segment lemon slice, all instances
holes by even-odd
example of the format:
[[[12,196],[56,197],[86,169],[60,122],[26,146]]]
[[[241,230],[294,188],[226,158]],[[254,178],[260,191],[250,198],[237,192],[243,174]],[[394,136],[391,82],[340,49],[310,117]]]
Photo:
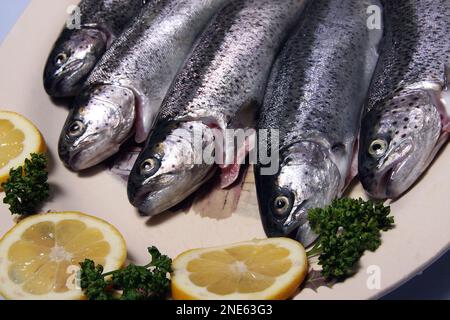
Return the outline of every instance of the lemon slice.
[[[22,116],[16,113],[7,111],[0,111],[0,185],[8,179],[10,169],[23,165],[25,159],[29,157],[31,153],[39,153],[45,151],[45,144],[41,134],[34,124]]]
[[[0,294],[8,299],[83,299],[83,294],[79,286],[78,272],[80,263],[86,258],[90,259],[104,266],[105,273],[122,267],[126,258],[126,250],[125,241],[117,229],[103,220],[77,212],[66,212],[64,213],[51,213],[33,216],[24,219],[10,230],[0,241]]]
[[[172,288],[172,295],[175,300],[196,299],[256,299],[260,300],[273,299],[287,299],[294,294],[306,276],[308,267],[305,250],[301,244],[293,240],[285,238],[272,238],[270,239],[249,241],[225,246],[206,249],[199,249],[188,251],[180,255],[173,261]]]

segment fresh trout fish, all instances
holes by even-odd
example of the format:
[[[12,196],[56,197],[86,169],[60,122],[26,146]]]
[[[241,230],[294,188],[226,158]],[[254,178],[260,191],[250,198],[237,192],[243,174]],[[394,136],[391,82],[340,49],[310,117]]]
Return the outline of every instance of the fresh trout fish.
[[[181,65],[189,54],[196,39],[217,12],[228,0],[203,0],[199,1],[181,0],[161,0],[149,3],[133,23],[114,43],[100,61],[87,80],[85,92],[75,100],[60,137],[59,150],[60,157],[67,166],[76,171],[82,170],[96,165],[117,152],[122,144],[135,132],[135,140],[139,143],[145,141],[150,131],[163,99]]]
[[[360,120],[366,95],[377,59],[377,48],[382,32],[371,32],[366,25],[367,16],[366,11],[373,2],[364,0],[337,1],[333,0],[314,0],[305,9],[302,21],[283,49],[275,64],[265,99],[258,129],[279,130],[279,164],[275,175],[263,172],[266,165],[260,162],[255,166],[255,175],[258,199],[263,225],[268,236],[289,236],[295,238],[308,247],[316,238],[307,221],[307,213],[310,208],[325,206],[342,193],[352,175],[351,165],[354,155]]]
[[[380,59],[370,91],[368,110],[362,122],[361,141],[359,156],[359,175],[364,188],[372,197],[380,199],[396,199],[408,190],[430,164],[438,151],[448,139],[450,130],[450,98],[448,87],[450,60],[450,0],[397,0],[385,2],[385,35],[381,50]]]
[[[130,202],[144,214],[153,215],[163,212],[180,202],[195,191],[213,175],[219,161],[196,161],[199,151],[208,156],[223,154],[223,159],[229,159],[220,164],[225,172],[222,187],[228,186],[237,178],[239,171],[237,157],[245,157],[246,142],[236,147],[241,150],[235,154],[214,141],[228,129],[246,128],[254,125],[254,119],[261,103],[272,65],[276,55],[290,30],[298,19],[304,5],[304,0],[240,0],[233,1],[220,12],[204,33],[193,53],[176,79],[164,103],[154,131],[131,172],[128,183],[128,194]],[[203,134],[194,143],[193,138],[199,132]]]
[[[135,16],[139,13],[146,0],[82,0],[74,14],[79,14],[80,29],[75,25],[65,27],[54,46],[47,61],[44,73],[44,86],[48,94],[55,97],[64,97],[75,96],[82,86],[84,81],[102,56]]]

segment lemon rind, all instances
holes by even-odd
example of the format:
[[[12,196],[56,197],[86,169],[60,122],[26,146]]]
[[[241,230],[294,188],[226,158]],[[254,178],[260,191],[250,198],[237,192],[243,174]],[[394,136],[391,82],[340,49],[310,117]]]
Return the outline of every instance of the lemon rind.
[[[176,300],[204,300],[208,299],[225,300],[281,300],[286,299],[294,295],[305,278],[308,270],[308,264],[305,250],[301,244],[294,240],[286,238],[269,238],[271,239],[255,240],[228,245],[202,249],[196,249],[187,251],[178,256],[173,262],[172,287],[172,297]],[[282,248],[288,249],[290,254],[287,258],[291,260],[293,265],[289,271],[281,276],[276,278],[275,283],[263,291],[255,293],[234,293],[226,295],[220,295],[209,292],[205,287],[199,287],[192,283],[189,278],[189,273],[186,269],[187,263],[192,260],[198,258],[201,254],[212,251],[222,250],[244,245],[254,245],[256,244],[274,244]]]
[[[15,168],[24,164],[25,159],[29,157],[31,153],[42,153],[46,151],[46,145],[42,135],[38,128],[30,120],[18,113],[10,111],[0,111],[0,119],[10,120],[16,128],[22,130],[25,136],[24,147],[21,155],[15,158],[10,160],[8,164],[4,167],[0,169],[0,185],[6,181],[9,175],[10,168]],[[0,191],[2,190],[0,186]]]
[[[126,258],[126,246],[125,241],[121,233],[115,227],[104,220],[97,217],[74,211],[69,212],[55,212],[37,215],[26,218],[21,221],[4,235],[0,240],[0,257],[7,257],[6,251],[15,241],[19,240],[22,233],[31,226],[40,222],[49,221],[58,222],[64,220],[78,220],[86,223],[90,227],[98,228],[103,233],[105,240],[109,242],[111,248],[116,248],[107,257],[104,267],[104,271],[107,272],[120,268],[125,264]],[[8,272],[8,260],[5,258],[0,258],[0,295],[9,300],[17,299],[38,300],[65,300],[84,299],[84,295],[80,289],[76,289],[61,293],[50,292],[44,295],[34,295],[23,291],[20,285],[16,284],[9,279]],[[16,235],[14,234],[17,230],[22,231]]]

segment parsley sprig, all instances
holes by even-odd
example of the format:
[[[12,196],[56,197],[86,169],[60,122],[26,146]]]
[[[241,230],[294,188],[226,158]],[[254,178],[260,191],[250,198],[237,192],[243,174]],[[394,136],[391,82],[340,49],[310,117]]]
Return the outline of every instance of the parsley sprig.
[[[31,154],[31,159],[26,159],[24,165],[10,170],[8,180],[2,184],[2,187],[5,192],[5,198],[3,199],[3,203],[8,204],[12,214],[25,215],[35,214],[40,205],[49,197],[49,185],[47,182],[48,177],[47,166],[47,159],[45,154],[36,154]]]
[[[81,269],[81,287],[88,299],[93,300],[145,300],[164,299],[168,294],[170,286],[170,279],[166,276],[172,271],[171,267],[172,261],[169,257],[162,255],[156,247],[149,247],[148,251],[152,259],[150,263],[144,266],[138,266],[131,264],[125,268],[103,274],[103,266],[97,265],[91,260],[86,259],[84,262],[80,263]]]
[[[313,231],[319,235],[318,241],[308,253],[308,257],[319,256],[319,263],[322,267],[322,273],[326,279],[333,279],[342,280],[352,275],[355,271],[355,266],[363,254],[365,250],[375,251],[381,245],[381,231],[386,231],[393,227],[394,221],[393,217],[389,216],[391,207],[385,206],[381,203],[375,203],[371,201],[364,201],[361,199],[354,199],[344,198],[342,199],[334,200],[331,205],[324,208],[311,209],[309,212],[309,221]]]

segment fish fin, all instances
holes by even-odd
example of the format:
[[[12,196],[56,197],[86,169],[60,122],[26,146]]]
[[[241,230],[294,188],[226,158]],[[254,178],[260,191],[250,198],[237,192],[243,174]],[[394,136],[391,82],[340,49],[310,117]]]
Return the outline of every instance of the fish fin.
[[[225,189],[221,188],[220,183],[220,179],[212,179],[196,194],[192,208],[194,212],[203,217],[207,217],[219,220],[230,217],[236,211],[244,184],[248,166],[241,170],[235,184],[229,188]]]
[[[109,166],[109,172],[118,177],[124,182],[126,183],[133,167],[139,155],[142,150],[142,146],[138,145],[130,145],[124,147],[114,158],[112,162]]]
[[[432,150],[423,166],[423,168],[421,174],[427,170],[435,158],[438,153],[445,144],[446,144],[450,137],[450,133],[447,131],[443,131],[443,132],[438,139],[433,149]]]
[[[354,179],[358,174],[358,163],[359,141],[359,132],[353,144],[353,146],[351,151],[352,153],[352,158],[350,163],[350,167],[348,167],[348,172],[346,177],[342,188],[339,193],[338,197],[342,197],[342,196],[350,185]]]
[[[135,141],[138,143],[142,143],[147,140],[153,126],[158,113],[159,107],[159,101],[152,101],[146,98],[142,98],[142,95],[138,94],[136,100],[136,111],[135,134]]]
[[[443,89],[444,91],[448,91],[449,89],[450,71],[450,66],[449,66],[446,64],[444,64],[444,85]]]
[[[447,122],[443,127],[443,131],[447,133],[450,133],[450,122]]]
[[[443,107],[441,111],[440,109],[439,111],[441,115],[442,123],[442,131],[448,133],[450,133],[450,92],[445,90],[442,94],[442,99],[441,99]]]
[[[223,190],[224,189],[228,187],[234,183],[239,175],[241,165],[239,164],[233,164],[226,167],[222,168],[220,178],[220,186]]]
[[[259,107],[259,102],[255,99],[250,99],[242,105],[229,125],[229,129],[239,129],[246,130],[243,132],[245,136],[243,144],[238,146],[234,145],[237,139],[233,139],[233,148],[218,148],[218,150],[222,150],[224,154],[223,156],[225,160],[224,164],[220,165],[221,170],[220,181],[221,188],[227,188],[235,182],[239,176],[241,164],[244,163],[247,156],[254,148],[256,139],[256,131],[253,129],[256,123]],[[233,131],[234,135],[238,131]]]
[[[235,147],[234,151],[234,158],[231,164],[228,164],[228,162],[220,166],[221,170],[220,180],[220,184],[221,188],[226,188],[233,184],[237,180],[239,176],[241,165],[245,163],[245,159],[250,152],[254,150],[256,139],[256,132],[254,129],[250,134],[245,136],[243,144]],[[226,154],[224,159],[228,159],[231,155]]]
[[[346,179],[345,186],[342,191],[343,193],[351,183],[356,176],[357,178],[358,172],[358,162],[359,142],[359,138],[357,138],[354,145],[352,159],[348,175]]]
[[[450,79],[450,67],[445,64],[444,82],[444,86],[442,87],[442,91],[430,90],[428,92],[430,96],[431,100],[433,104],[437,109],[440,115],[441,121],[441,134],[437,140],[435,145],[423,167],[422,173],[427,169],[440,150],[449,139],[450,137],[450,87],[448,82]]]
[[[450,67],[445,64],[444,80],[444,84],[438,89],[434,88],[431,89],[427,88],[425,89],[429,96],[433,105],[436,107],[440,115],[442,129],[440,130],[444,133],[450,133],[450,85],[448,81],[450,81]]]
[[[441,113],[442,121],[443,131],[449,133],[450,131],[450,83],[449,85],[450,77],[450,66],[446,65],[445,64],[444,82],[444,86],[441,97],[440,102],[438,105],[439,112]]]

